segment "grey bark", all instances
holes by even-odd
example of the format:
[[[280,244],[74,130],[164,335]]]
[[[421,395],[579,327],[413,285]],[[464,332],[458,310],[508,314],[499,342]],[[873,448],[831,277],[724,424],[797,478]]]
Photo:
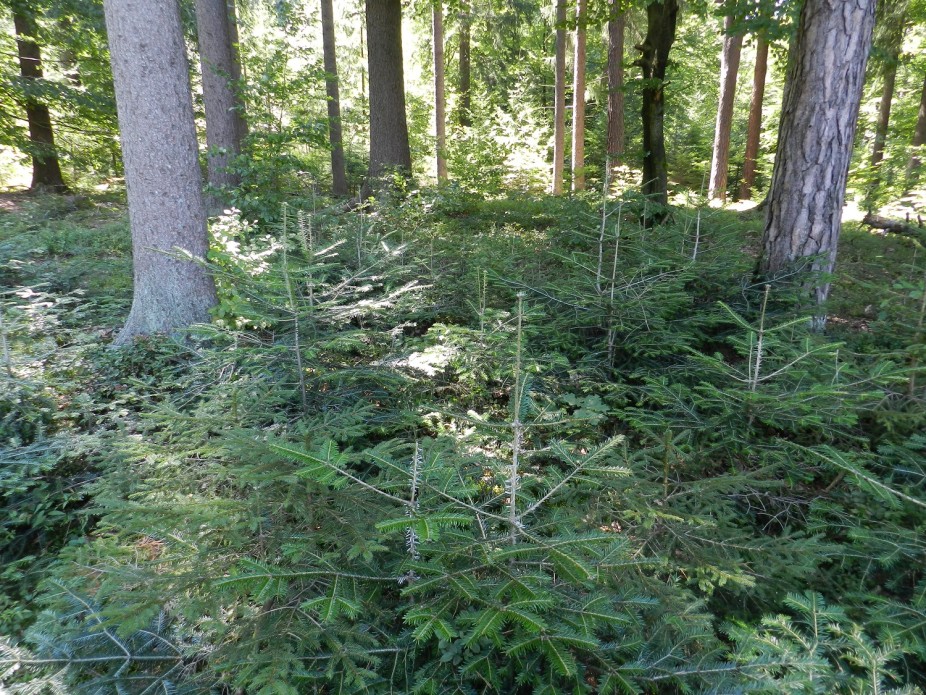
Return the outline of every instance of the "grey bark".
[[[208,183],[216,189],[233,188],[239,184],[239,177],[229,169],[231,162],[241,151],[241,144],[246,132],[243,103],[238,88],[241,76],[240,62],[237,49],[237,26],[234,0],[195,0],[195,4],[206,123],[207,161]],[[218,198],[210,201],[210,208],[220,209],[223,202]]]
[[[435,106],[436,162],[436,174],[438,182],[447,181],[446,140],[446,115],[444,51],[443,12],[442,0],[435,0],[432,9],[432,30],[434,74]]]
[[[135,336],[164,332],[170,333],[209,319],[209,310],[217,303],[213,280],[200,264],[170,256],[180,251],[199,259],[206,256],[208,242],[187,58],[178,4],[173,0],[103,0],[120,128],[132,234],[134,293],[130,315],[114,344],[128,344]]]
[[[331,154],[332,182],[332,192],[338,196],[346,196],[348,192],[341,120],[337,62],[332,0],[321,0],[321,9],[323,44],[323,57],[324,61],[327,101],[329,143]]]
[[[584,157],[585,147],[585,101],[586,79],[586,14],[587,0],[577,0],[576,30],[574,52],[573,87],[572,155],[572,190],[581,191],[585,189]]]
[[[555,73],[554,100],[554,141],[552,193],[557,196],[563,193],[563,178],[565,155],[565,94],[566,32],[565,26],[566,16],[566,9],[565,0],[554,0],[556,3],[555,52],[554,69]]]
[[[624,116],[624,74],[623,67],[625,16],[620,10],[618,0],[611,0],[611,13],[608,23],[608,126],[607,151],[611,165],[615,166],[623,155],[625,131]]]
[[[735,95],[743,38],[742,31],[735,34],[730,33],[735,21],[734,16],[727,16],[725,21],[720,74],[720,93],[716,119],[709,187],[709,198],[725,201],[728,175],[730,141]]]
[[[739,194],[740,200],[747,200],[751,199],[756,173],[756,169],[762,126],[762,112],[767,71],[769,43],[761,36],[757,40],[757,49],[753,80],[753,86],[749,110],[749,116],[747,128],[747,137],[742,178]]]
[[[771,276],[807,263],[812,270],[828,273],[834,269],[849,165],[874,21],[875,0],[805,0],[788,70],[771,189],[768,196],[760,272]],[[813,288],[817,303],[822,303],[828,295],[829,285],[824,283]]]

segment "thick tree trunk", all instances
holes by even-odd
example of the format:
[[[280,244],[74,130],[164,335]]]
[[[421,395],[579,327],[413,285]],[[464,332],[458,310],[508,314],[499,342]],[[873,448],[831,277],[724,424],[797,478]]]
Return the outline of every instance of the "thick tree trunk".
[[[130,342],[135,336],[164,332],[172,332],[209,319],[209,311],[217,301],[212,277],[197,263],[167,255],[182,252],[204,259],[208,248],[205,211],[185,45],[178,3],[168,0],[105,0],[104,7],[120,128],[133,246],[134,294],[130,316],[115,342],[118,346]]]
[[[643,223],[647,226],[662,219],[665,214],[663,209],[668,203],[668,188],[667,165],[663,126],[664,120],[664,83],[669,53],[675,37],[679,7],[678,0],[663,0],[647,5],[647,33],[642,45],[638,47],[642,55],[637,64],[641,67],[644,83],[642,93],[643,165],[642,192],[658,210],[649,212]]]
[[[577,0],[576,32],[575,36],[573,82],[572,158],[572,190],[581,191],[585,189],[584,155],[585,149],[585,102],[586,80],[586,42],[587,0]]]
[[[563,177],[565,156],[565,90],[566,36],[565,24],[566,18],[566,9],[565,0],[555,0],[556,4],[555,70],[554,103],[554,140],[552,193],[557,196],[563,193]]]
[[[321,0],[321,9],[323,48],[327,102],[329,142],[331,153],[332,183],[332,193],[337,196],[346,196],[348,191],[342,133],[335,37],[335,29],[333,13],[332,0]]]
[[[461,126],[468,127],[472,124],[471,103],[471,30],[470,4],[469,0],[460,0],[460,16],[458,68],[458,84],[459,98],[458,121]]]
[[[233,188],[239,184],[239,177],[229,169],[231,162],[241,151],[241,143],[246,131],[243,115],[244,107],[239,95],[237,82],[240,78],[240,63],[237,51],[237,36],[236,19],[233,0],[195,0],[206,126],[208,184],[216,189]],[[213,209],[221,209],[222,203],[221,196],[217,194],[210,204]]]
[[[874,19],[875,0],[806,0],[802,10],[786,80],[776,159],[766,215],[760,271],[769,277],[794,268],[801,262],[810,262],[812,270],[829,273],[834,269],[848,171]],[[829,284],[815,286],[816,301],[821,304],[827,297]]]
[[[728,175],[730,141],[735,95],[743,37],[743,32],[732,34],[730,32],[735,22],[734,16],[727,16],[725,21],[720,74],[720,93],[716,119],[709,187],[709,198],[725,201]]]
[[[924,79],[917,121],[912,141],[912,152],[908,163],[906,175],[907,183],[908,187],[912,185],[921,165],[921,151],[926,142],[926,79]]]
[[[616,0],[611,0],[611,13],[608,23],[608,122],[607,153],[612,167],[617,165],[624,152],[624,76],[623,67],[625,16]]]
[[[43,78],[43,74],[40,49],[35,39],[37,30],[34,18],[25,7],[20,6],[13,16],[21,75],[25,83],[27,91],[25,106],[30,136],[30,151],[33,173],[30,190],[43,189],[62,193],[67,190],[61,171],[54,140],[53,130],[48,107],[39,101],[30,93],[34,88],[35,83]]]
[[[434,73],[435,107],[436,163],[436,174],[438,182],[443,182],[447,180],[447,164],[445,155],[446,145],[445,85],[443,14],[442,0],[435,0],[432,9],[432,30]]]
[[[411,160],[405,104],[403,54],[401,30],[402,12],[401,0],[366,0],[366,28],[369,81],[370,123],[370,150],[369,185],[375,187],[378,179],[392,170],[397,170],[406,176],[411,174]]]
[[[740,200],[750,200],[755,180],[762,125],[762,112],[768,60],[768,43],[761,35],[757,40],[757,49],[753,80],[753,86],[750,104],[743,172],[739,195]]]

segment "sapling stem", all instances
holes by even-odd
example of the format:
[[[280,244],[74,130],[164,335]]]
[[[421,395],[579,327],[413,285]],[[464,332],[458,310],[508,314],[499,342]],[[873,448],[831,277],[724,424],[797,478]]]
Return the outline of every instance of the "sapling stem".
[[[619,202],[617,212],[618,217],[615,229],[615,241],[611,275],[610,282],[608,344],[608,362],[613,367],[616,338],[616,331],[613,325],[614,319],[614,301],[616,289],[617,267],[621,231],[622,211],[623,202]]]
[[[307,392],[305,378],[305,373],[302,360],[300,336],[300,325],[295,295],[292,285],[288,264],[288,205],[283,203],[282,232],[283,241],[282,246],[282,268],[284,280],[294,324],[294,347],[299,379],[301,401],[304,412],[307,408]]]
[[[4,318],[3,309],[0,305],[0,343],[2,343],[2,350],[4,367],[7,373],[8,377],[12,378],[13,376],[7,330]]]
[[[920,300],[919,313],[916,331],[913,342],[914,345],[921,342],[924,336],[924,324],[926,324],[926,273],[924,273],[922,293]],[[919,366],[919,361],[915,353],[911,360],[911,366],[910,377],[908,383],[908,397],[914,398],[916,387],[916,373]]]
[[[700,237],[701,211],[699,207],[697,212],[696,221],[696,226],[695,241],[692,256],[692,262],[696,261],[699,247]]]
[[[521,413],[522,392],[521,363],[522,359],[523,307],[524,293],[518,293],[517,316],[516,349],[514,372],[514,385],[512,405],[512,460],[508,482],[509,502],[508,517],[511,544],[516,544],[519,531],[521,525],[517,510],[517,495],[519,483],[519,464],[523,435],[523,424],[520,417]]]

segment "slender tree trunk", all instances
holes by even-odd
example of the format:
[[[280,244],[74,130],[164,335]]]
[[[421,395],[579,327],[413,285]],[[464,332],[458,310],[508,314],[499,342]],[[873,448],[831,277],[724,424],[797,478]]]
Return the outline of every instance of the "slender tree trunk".
[[[899,51],[889,56],[888,61],[884,67],[883,76],[883,84],[873,145],[871,159],[872,166],[877,167],[884,159],[884,149],[887,137],[896,78],[899,55]]]
[[[445,155],[446,145],[445,84],[443,17],[442,0],[435,0],[432,9],[432,30],[434,73],[435,105],[436,164],[436,174],[438,182],[443,182],[447,180],[447,164]]]
[[[735,22],[734,16],[726,16],[721,59],[720,80],[720,93],[716,119],[709,189],[709,198],[725,201],[728,175],[730,141],[735,95],[743,37],[742,31],[735,34],[729,33]]]
[[[756,173],[756,169],[762,126],[762,112],[768,60],[768,43],[761,35],[757,40],[757,49],[747,131],[747,137],[742,178],[739,194],[740,199],[745,200],[751,199]]]
[[[104,7],[120,128],[133,244],[134,298],[128,320],[114,343],[121,346],[139,335],[174,331],[209,319],[209,310],[217,302],[212,278],[199,263],[173,257],[178,251],[202,259],[208,248],[205,212],[187,59],[178,3],[146,0],[104,0]]]
[[[323,53],[327,100],[329,143],[331,154],[332,182],[332,193],[337,196],[346,196],[348,191],[342,133],[335,37],[335,30],[332,0],[321,0],[321,11],[323,42]]]
[[[587,0],[577,0],[576,28],[574,54],[573,93],[572,150],[572,190],[581,191],[585,189],[584,155],[585,149],[585,101],[586,79],[586,40]]]
[[[790,60],[783,101],[776,160],[767,205],[760,271],[766,275],[775,275],[806,261],[814,271],[832,272],[835,263],[848,171],[874,21],[875,0],[805,0]],[[816,301],[821,304],[828,296],[829,284],[815,286]]]
[[[625,22],[625,14],[621,12],[618,0],[611,0],[611,12],[608,23],[608,123],[607,152],[612,167],[617,165],[624,152],[624,76],[623,65]]]
[[[468,127],[472,124],[471,101],[471,28],[470,5],[469,0],[461,0],[460,7],[459,47],[458,66],[459,71],[458,78],[459,100],[458,123],[464,127]]]
[[[229,170],[232,161],[241,151],[241,142],[245,132],[243,113],[244,107],[239,95],[237,80],[240,79],[240,62],[237,52],[237,31],[234,4],[229,0],[195,0],[206,124],[206,140],[209,153],[207,162],[208,182],[215,189],[233,188],[240,183],[238,175]],[[217,192],[208,202],[213,211],[222,209],[222,196]]]
[[[401,30],[402,12],[401,0],[366,0],[366,28],[369,80],[370,122],[370,161],[368,185],[376,187],[378,179],[391,170],[397,170],[406,175],[411,174],[411,160],[405,104],[403,54]]]
[[[31,9],[22,5],[18,7],[13,16],[21,75],[27,90],[25,105],[30,136],[30,154],[32,162],[33,174],[30,190],[43,189],[64,193],[67,189],[63,179],[54,140],[53,131],[48,106],[36,99],[32,93],[35,83],[43,78],[43,74],[40,49],[36,41],[37,29],[34,18],[30,13]]]
[[[565,90],[566,36],[565,24],[566,18],[566,9],[565,0],[555,0],[556,4],[555,78],[554,95],[554,142],[552,194],[557,195],[563,194],[563,178],[565,155]]]
[[[924,79],[917,121],[911,145],[912,149],[906,172],[907,186],[909,190],[918,174],[918,171],[921,165],[921,151],[924,144],[926,144],[926,79]]]
[[[664,136],[664,83],[669,53],[675,37],[679,9],[678,0],[662,0],[647,5],[647,33],[643,43],[639,48],[642,55],[637,64],[641,67],[644,84],[642,92],[643,166],[642,192],[658,209],[668,205],[668,188],[667,165]],[[662,219],[665,213],[662,209],[649,212],[643,223],[647,226]]]

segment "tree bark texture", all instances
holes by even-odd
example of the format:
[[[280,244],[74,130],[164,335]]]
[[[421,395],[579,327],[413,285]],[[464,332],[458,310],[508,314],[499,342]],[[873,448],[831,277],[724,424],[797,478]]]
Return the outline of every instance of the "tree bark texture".
[[[238,84],[241,74],[237,46],[236,18],[233,0],[195,0],[195,4],[206,123],[207,161],[208,183],[218,189],[236,187],[240,178],[228,169],[233,159],[241,152],[241,142],[246,133],[243,114],[244,107],[239,95]],[[217,199],[209,202],[211,207],[220,209],[222,200]]]
[[[30,190],[43,189],[59,192],[67,191],[61,171],[54,139],[53,130],[48,107],[36,98],[34,93],[37,82],[43,78],[43,73],[40,48],[36,40],[37,28],[34,17],[30,14],[31,8],[19,6],[13,15],[20,70],[26,92],[25,106],[30,137],[30,151],[33,173]]]
[[[740,200],[750,200],[755,180],[757,163],[762,127],[762,112],[767,71],[769,43],[761,36],[757,38],[756,60],[754,70],[752,94],[750,103],[743,173],[739,194]]]
[[[736,88],[743,38],[742,31],[735,34],[730,33],[735,21],[734,16],[726,16],[721,57],[719,102],[716,116],[714,141],[709,184],[709,198],[726,201],[730,142]]]
[[[616,0],[611,0],[611,13],[608,24],[608,117],[607,152],[611,165],[616,166],[624,152],[625,127],[624,122],[624,76],[623,65],[625,22],[625,16]]]
[[[175,331],[209,319],[209,310],[217,303],[213,280],[201,265],[167,255],[183,251],[197,258],[205,257],[208,247],[205,210],[187,60],[178,2],[174,0],[105,0],[104,6],[122,145],[132,235],[134,291],[133,302],[127,322],[115,341],[117,345],[129,343],[135,336]]]
[[[586,80],[586,43],[587,0],[577,0],[576,29],[574,51],[573,82],[572,156],[572,190],[581,191],[585,189],[584,155],[585,151],[585,102]]]
[[[668,202],[668,188],[667,165],[664,135],[664,81],[670,50],[675,38],[679,7],[678,0],[663,0],[647,5],[647,33],[643,42],[639,47],[641,54],[638,64],[641,68],[643,80],[642,99],[643,149],[643,167],[642,192],[650,201],[658,206],[666,206]],[[651,219],[643,221],[647,225],[663,216],[662,212],[656,212]]]
[[[760,271],[769,276],[791,269],[802,260],[813,258],[811,270],[829,273],[834,269],[847,178],[874,19],[875,0],[806,0],[802,10],[787,75],[772,183],[767,205]],[[829,284],[815,287],[816,302],[821,303],[827,298]]]
[[[446,143],[446,116],[444,47],[443,16],[442,0],[435,0],[432,10],[432,30],[434,73],[435,107],[436,163],[436,174],[438,182],[443,182],[447,180]]]
[[[555,72],[554,89],[554,141],[552,194],[557,195],[562,194],[565,156],[565,94],[566,34],[565,26],[566,16],[566,9],[565,0],[556,0],[555,55],[554,68]]]
[[[922,148],[926,142],[926,79],[924,79],[917,121],[911,144],[912,146],[912,152],[908,163],[906,175],[908,186],[912,185],[921,165],[921,152]]]
[[[368,57],[370,117],[370,153],[369,184],[375,186],[375,181],[391,170],[399,170],[408,176],[411,171],[411,159],[405,106],[404,75],[401,26],[402,16],[401,0],[366,0],[367,53]]]
[[[323,54],[327,100],[329,143],[331,154],[332,182],[332,193],[337,196],[346,196],[348,192],[340,110],[339,83],[336,55],[335,30],[332,0],[321,0],[321,11],[323,42]]]
[[[460,13],[458,67],[458,84],[459,96],[458,121],[461,126],[468,127],[472,124],[471,101],[471,27],[470,4],[469,0],[460,0]]]

